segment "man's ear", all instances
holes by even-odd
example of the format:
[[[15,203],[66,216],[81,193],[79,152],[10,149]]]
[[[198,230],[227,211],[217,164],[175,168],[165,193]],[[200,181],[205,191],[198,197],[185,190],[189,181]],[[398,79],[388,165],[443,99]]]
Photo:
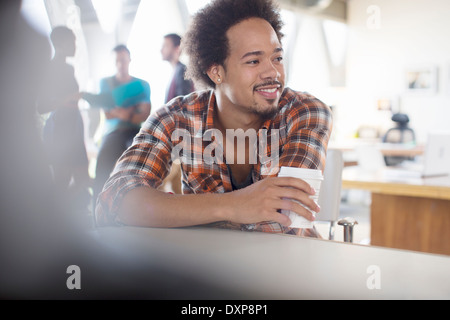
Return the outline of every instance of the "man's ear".
[[[210,67],[207,72],[206,72],[209,78],[217,85],[221,84],[223,80],[221,73],[223,73],[221,66],[220,66],[216,64]]]

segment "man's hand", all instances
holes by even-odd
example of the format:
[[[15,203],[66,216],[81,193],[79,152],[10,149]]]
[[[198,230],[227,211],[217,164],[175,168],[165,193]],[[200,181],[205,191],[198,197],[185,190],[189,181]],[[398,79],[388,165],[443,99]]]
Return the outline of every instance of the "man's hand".
[[[248,224],[269,221],[277,222],[287,227],[292,223],[288,217],[277,211],[281,209],[293,211],[309,220],[314,220],[313,215],[301,205],[292,200],[299,201],[314,211],[318,212],[319,208],[309,196],[314,194],[314,190],[302,179],[287,177],[277,177],[275,178],[267,178],[237,191],[220,194],[213,193],[180,195],[170,195],[149,187],[139,187],[128,192],[123,199],[118,214],[118,218],[121,223],[128,225],[148,227],[181,227],[206,224],[221,221],[230,221],[235,223]]]
[[[133,108],[128,108],[116,107],[106,112],[105,111],[106,116],[108,119],[112,119],[117,118],[123,121],[130,121],[131,118],[133,114]]]
[[[311,212],[298,203],[291,200],[298,201],[317,213],[320,209],[318,205],[309,197],[314,194],[314,189],[301,179],[288,177],[276,177],[274,178],[266,178],[243,189],[227,194],[229,195],[230,217],[227,218],[233,222],[246,224],[255,223],[266,221],[272,221],[277,222],[285,226],[289,226],[291,222],[287,216],[279,213],[279,209],[293,211],[311,221],[313,221],[314,217]]]

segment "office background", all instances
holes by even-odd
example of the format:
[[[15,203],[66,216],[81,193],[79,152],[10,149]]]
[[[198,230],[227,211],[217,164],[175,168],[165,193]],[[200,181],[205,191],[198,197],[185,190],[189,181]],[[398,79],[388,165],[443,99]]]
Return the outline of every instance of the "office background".
[[[392,0],[310,1],[278,0],[283,9],[288,86],[301,91],[309,91],[333,107],[335,121],[331,145],[353,141],[357,137],[377,142],[384,132],[394,125],[390,117],[397,112],[407,113],[411,120],[409,124],[417,132],[417,144],[425,144],[429,130],[446,130],[450,104],[450,68],[447,13],[450,8],[450,2],[443,0],[423,1]],[[52,26],[64,24],[73,29],[77,36],[77,54],[73,60],[81,90],[97,91],[99,79],[113,73],[114,64],[109,58],[113,46],[118,43],[127,43],[132,51],[132,73],[149,81],[152,88],[153,112],[161,106],[166,85],[171,73],[170,66],[161,60],[160,51],[163,35],[170,32],[184,33],[189,22],[189,16],[206,2],[189,0],[170,0],[158,3],[148,0],[109,0],[105,1],[75,0],[29,0],[23,2],[23,12],[42,34],[48,35]],[[281,265],[290,254],[301,252],[310,256],[312,262],[321,266],[312,279],[333,289],[348,287],[347,278],[340,277],[340,271],[359,276],[350,280],[359,288],[350,287],[350,297],[358,297],[362,287],[367,297],[382,297],[385,292],[394,294],[383,297],[429,297],[425,287],[439,297],[448,297],[448,257],[371,247],[347,246],[326,241],[257,234],[214,232],[210,230],[170,230],[149,229],[140,231],[143,236],[138,242],[149,246],[164,258],[169,257],[165,249],[173,247],[175,260],[159,260],[172,266],[182,266],[186,261],[184,246],[203,252],[197,244],[208,243],[202,235],[246,241],[265,252],[260,240],[264,238],[275,253],[279,244],[283,242],[280,258],[275,260]],[[95,161],[96,147],[101,129],[102,115],[80,104],[86,125],[86,141],[91,159]],[[362,196],[359,205],[342,206],[343,212],[356,216],[360,223],[355,230],[369,230],[370,198]],[[389,288],[393,291],[366,291],[367,265],[380,265],[384,276],[383,289]],[[230,242],[211,242],[214,248],[223,248],[230,258],[243,257],[254,259],[245,246],[228,246]],[[124,228],[124,233],[118,237],[119,228],[100,231],[108,248],[110,238],[130,237],[130,246],[136,243],[136,230]],[[220,254],[203,255],[204,268],[211,271],[208,264]],[[340,267],[331,274],[323,266],[334,265],[338,261]],[[125,240],[124,248],[119,246],[119,257],[130,248]],[[153,246],[148,235],[155,237],[157,244],[163,243],[167,246]],[[199,265],[196,254],[188,259],[195,266]],[[304,266],[301,258],[289,267]],[[238,265],[230,279],[243,270]],[[433,273],[424,273],[423,269],[433,269]],[[249,275],[244,272],[237,279],[245,278]],[[323,291],[318,292],[314,297],[323,297]],[[185,236],[195,240],[184,243]],[[419,295],[408,295],[410,290]],[[273,268],[265,267],[269,274]],[[264,254],[256,255],[264,260]],[[291,295],[295,298],[308,296]],[[282,279],[286,284],[291,279]],[[339,292],[332,297],[339,297]]]
[[[447,17],[450,7],[449,1],[401,0],[300,1],[279,0],[279,4],[283,9],[288,86],[298,90],[311,92],[333,107],[336,117],[333,139],[342,140],[354,136],[362,126],[373,128],[377,135],[381,135],[394,124],[390,121],[391,112],[403,112],[409,115],[411,126],[415,129],[419,143],[425,142],[429,129],[446,129],[446,120],[450,115],[450,46],[448,41],[449,25]],[[23,5],[23,11],[43,33],[48,34],[52,25],[67,24],[76,31],[78,42],[78,51],[74,61],[81,90],[98,90],[99,78],[114,72],[111,56],[111,48],[117,43],[127,43],[133,54],[132,73],[149,81],[152,88],[153,112],[162,105],[165,87],[171,72],[170,66],[162,61],[159,52],[163,35],[172,32],[183,34],[187,27],[191,15],[208,0],[167,0],[155,6],[152,1],[118,0],[107,1],[59,0],[26,0]],[[412,90],[408,88],[408,72],[424,72],[429,83],[426,89]],[[85,117],[92,122],[88,136],[93,136],[99,120],[97,115],[91,112]]]

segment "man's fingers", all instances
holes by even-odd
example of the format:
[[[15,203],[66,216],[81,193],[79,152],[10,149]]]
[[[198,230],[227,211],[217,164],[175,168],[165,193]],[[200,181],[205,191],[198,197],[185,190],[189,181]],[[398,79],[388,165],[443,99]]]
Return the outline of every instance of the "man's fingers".
[[[305,193],[305,192],[297,190],[297,189],[283,187],[280,191],[282,195],[282,198],[286,198],[298,201],[303,204],[307,206],[310,209],[316,212],[320,212],[320,208],[317,204],[310,196],[310,195]]]
[[[316,219],[315,218],[312,212],[311,212],[306,208],[300,204],[292,200],[288,199],[283,199],[282,201],[281,199],[279,206],[281,210],[292,211],[299,215],[304,217],[308,220],[310,221],[314,221]]]
[[[272,219],[269,220],[275,222],[276,222],[286,227],[289,227],[291,224],[292,223],[289,217],[285,215],[278,212],[275,212]]]
[[[275,184],[276,185],[282,187],[289,187],[301,190],[311,195],[315,195],[315,190],[308,183],[303,180],[299,178],[289,177],[277,177],[273,180]]]

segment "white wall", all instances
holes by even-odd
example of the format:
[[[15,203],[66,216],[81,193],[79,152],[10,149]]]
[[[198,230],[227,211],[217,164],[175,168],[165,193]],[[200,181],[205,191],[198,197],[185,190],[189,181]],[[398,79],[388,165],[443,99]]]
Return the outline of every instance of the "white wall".
[[[300,21],[298,33],[296,41],[296,45],[291,48],[294,50],[294,57],[291,63],[289,72],[291,72],[290,79],[288,86],[296,90],[305,91],[317,96],[320,99],[324,99],[324,95],[319,88],[328,88],[330,84],[329,71],[327,63],[326,48],[322,39],[321,28],[322,20],[307,15],[299,17]],[[325,103],[331,103],[327,101]]]
[[[450,0],[351,0],[348,4],[349,46],[347,66],[347,83],[345,99],[339,107],[339,132],[344,136],[352,135],[359,124],[375,125],[383,128],[391,126],[390,113],[377,111],[376,106],[377,99],[387,98],[393,100],[393,110],[407,113],[410,117],[410,124],[416,131],[419,142],[425,142],[427,131],[437,129],[450,129],[450,87],[449,83],[450,71]],[[435,94],[413,94],[406,92],[404,72],[407,67],[413,65],[430,65],[438,67],[438,88]],[[367,11],[370,6],[377,6],[372,8],[379,9],[379,23],[374,25],[374,11]]]
[[[182,18],[175,0],[166,0],[159,3],[156,8],[154,2],[146,1],[141,2],[140,7],[135,19],[128,41],[128,45],[133,55],[132,57],[133,61],[130,67],[130,73],[149,82],[151,89],[152,112],[156,111],[164,104],[166,88],[171,78],[173,72],[172,68],[168,62],[163,61],[160,51],[163,43],[163,36],[169,33],[177,33],[183,36],[184,32]]]

